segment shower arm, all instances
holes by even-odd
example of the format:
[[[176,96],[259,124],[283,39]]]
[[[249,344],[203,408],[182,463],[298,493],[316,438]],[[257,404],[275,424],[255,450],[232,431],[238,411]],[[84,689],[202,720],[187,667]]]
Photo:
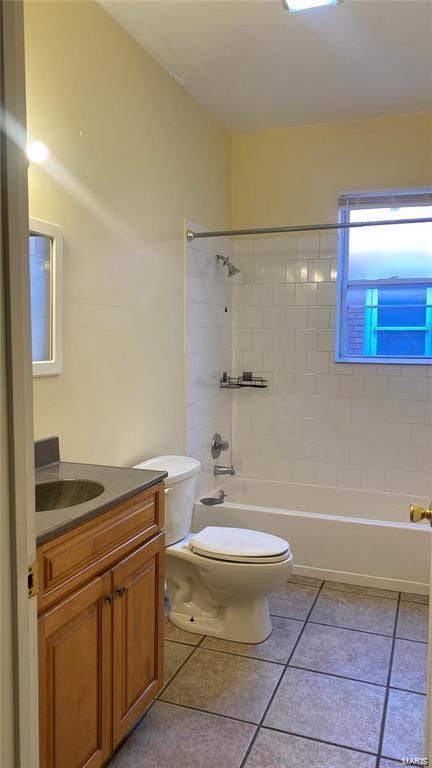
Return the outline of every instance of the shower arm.
[[[189,229],[186,233],[186,238],[189,243],[196,239],[223,237],[230,237],[260,235],[267,235],[283,233],[308,232],[324,231],[329,230],[341,230],[355,228],[395,225],[430,223],[432,222],[432,217],[427,217],[423,218],[412,218],[396,220],[387,220],[356,222],[344,222],[321,224],[259,228],[225,230],[202,232],[195,232]]]
[[[217,260],[221,261],[224,265],[227,265],[229,262],[229,258],[225,256],[218,254],[216,254],[216,256]]]

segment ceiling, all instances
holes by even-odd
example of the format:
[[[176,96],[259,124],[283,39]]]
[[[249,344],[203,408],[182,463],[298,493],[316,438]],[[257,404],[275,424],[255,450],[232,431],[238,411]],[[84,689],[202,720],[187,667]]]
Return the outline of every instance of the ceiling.
[[[182,83],[187,91],[233,131],[250,131],[291,125],[425,111],[432,109],[432,0],[346,0],[338,5],[291,14],[283,10],[280,0],[100,0],[103,7],[152,55]]]

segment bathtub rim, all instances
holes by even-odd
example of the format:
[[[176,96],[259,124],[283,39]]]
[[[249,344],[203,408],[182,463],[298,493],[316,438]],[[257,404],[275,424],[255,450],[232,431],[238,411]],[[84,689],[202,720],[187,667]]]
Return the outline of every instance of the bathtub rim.
[[[255,513],[271,514],[315,520],[323,523],[327,521],[343,525],[370,526],[382,529],[396,529],[409,531],[411,537],[431,535],[431,529],[428,523],[414,525],[409,522],[403,522],[339,515],[332,515],[325,513],[307,512],[279,507],[271,507],[246,503],[232,502],[225,500],[222,504],[209,507],[197,499],[194,504],[193,526],[196,526],[196,509],[203,509],[207,513],[211,510],[217,516],[217,507],[222,507],[226,510],[240,511],[249,510]],[[417,594],[430,594],[430,582],[416,581],[348,571],[344,571],[298,564],[294,561],[292,573],[298,576],[304,576],[319,579],[323,581],[330,581],[399,592],[405,592]],[[245,481],[251,478],[238,478]],[[212,524],[217,524],[217,517]],[[333,490],[341,490],[339,487]]]

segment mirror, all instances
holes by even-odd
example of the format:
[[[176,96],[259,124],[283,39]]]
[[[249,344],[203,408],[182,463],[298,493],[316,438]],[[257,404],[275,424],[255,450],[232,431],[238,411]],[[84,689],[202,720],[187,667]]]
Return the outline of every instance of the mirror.
[[[62,231],[60,226],[41,220],[31,218],[29,229],[30,286],[31,306],[32,346],[33,376],[58,375],[62,370],[62,293],[61,289],[62,269]]]

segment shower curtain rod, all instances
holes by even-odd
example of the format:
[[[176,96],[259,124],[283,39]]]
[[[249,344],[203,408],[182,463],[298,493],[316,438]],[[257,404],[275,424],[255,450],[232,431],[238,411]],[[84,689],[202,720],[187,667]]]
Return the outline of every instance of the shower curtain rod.
[[[300,232],[347,229],[354,228],[407,224],[428,223],[432,223],[432,216],[425,218],[412,218],[396,220],[388,220],[342,223],[343,222],[335,223],[294,226],[258,228],[225,230],[201,232],[187,231],[186,238],[190,242],[195,239],[221,237],[240,236]]]

